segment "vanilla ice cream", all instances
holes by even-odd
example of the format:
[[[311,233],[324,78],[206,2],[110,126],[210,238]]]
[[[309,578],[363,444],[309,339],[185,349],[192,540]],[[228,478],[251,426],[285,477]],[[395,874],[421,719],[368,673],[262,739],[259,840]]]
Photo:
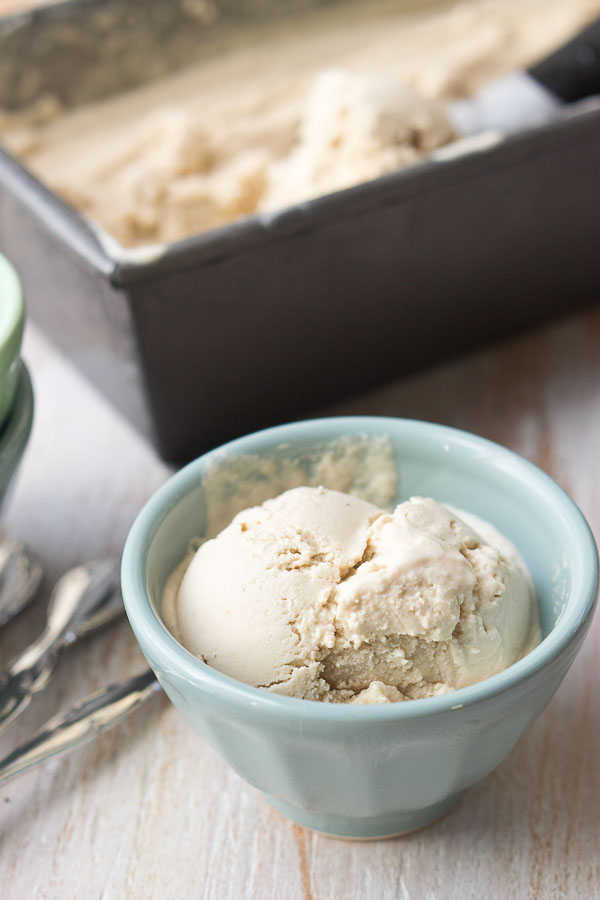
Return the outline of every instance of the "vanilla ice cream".
[[[444,109],[446,103],[472,95],[486,84],[547,54],[600,13],[600,0],[368,0],[350,3],[320,4],[300,17],[275,16],[273,22],[222,41],[201,43],[197,64],[166,78],[80,108],[63,111],[54,95],[43,95],[34,108],[16,114],[0,111],[0,141],[45,183],[126,248],[174,241],[255,214],[270,216],[288,204],[305,201],[420,162],[456,136]],[[202,1],[198,6],[219,18],[221,5]]]
[[[428,697],[472,684],[504,669],[527,653],[540,639],[537,606],[530,576],[515,547],[485,521],[417,496],[388,512],[358,497],[319,487],[297,487],[257,506],[240,512],[220,534],[190,553],[171,576],[164,592],[163,615],[168,626],[187,649],[216,669],[249,684],[293,697],[336,702],[379,703]]]
[[[330,69],[318,74],[309,90],[298,129],[298,138],[292,152],[270,168],[261,202],[264,209],[275,209],[357,184],[400,169],[417,162],[434,149],[451,141],[456,135],[442,104],[419,94],[397,80],[388,76],[357,73],[342,69]]]

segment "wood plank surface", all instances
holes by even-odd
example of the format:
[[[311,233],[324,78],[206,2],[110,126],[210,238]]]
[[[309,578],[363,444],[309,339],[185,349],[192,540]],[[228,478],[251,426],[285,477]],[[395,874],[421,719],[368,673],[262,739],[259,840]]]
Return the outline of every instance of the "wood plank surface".
[[[600,702],[600,616],[596,620],[582,650],[556,697],[497,771],[469,791],[444,819],[422,832],[401,839],[378,843],[340,842],[313,835],[284,820],[230,770],[162,697],[96,742],[35,769],[0,789],[0,894],[4,900],[31,898],[87,898],[151,900],[169,898],[315,900],[470,898],[590,898],[600,898]],[[542,466],[570,492],[600,537],[600,310],[593,310],[324,410],[326,414],[383,414],[430,419],[474,431],[505,444]],[[34,431],[4,525],[25,539],[42,555],[50,581],[73,562],[119,552],[134,514],[169,471],[154,453],[32,326],[26,336],[25,354],[34,378],[37,405]],[[82,694],[141,669],[145,664],[124,621],[62,659],[54,683],[0,739],[1,755],[32,732],[45,718]],[[44,607],[43,596],[26,614],[1,630],[0,665],[25,644],[39,626]]]
[[[599,900],[600,896],[600,620],[597,616],[582,650],[555,698],[493,775],[468,791],[447,817],[422,832],[397,840],[372,843],[330,841],[285,821],[235,775],[162,698],[92,744],[35,769],[0,789],[0,897],[4,900],[86,900],[165,900],[169,898],[307,900],[460,900],[490,898]],[[553,475],[578,503],[600,538],[600,310],[594,310],[327,409],[323,414],[377,414],[423,418],[469,429],[513,448]],[[33,546],[45,563],[48,586],[67,567],[82,560],[118,553],[136,511],[170,472],[124,420],[30,326],[24,350],[34,378],[37,410],[34,431],[4,525]],[[29,735],[50,715],[87,692],[140,670],[145,664],[125,621],[87,644],[73,649],[61,662],[52,685],[0,739],[0,756]],[[47,589],[30,609],[0,633],[0,667],[28,642],[41,625]],[[24,0],[0,0],[0,15],[32,4]]]

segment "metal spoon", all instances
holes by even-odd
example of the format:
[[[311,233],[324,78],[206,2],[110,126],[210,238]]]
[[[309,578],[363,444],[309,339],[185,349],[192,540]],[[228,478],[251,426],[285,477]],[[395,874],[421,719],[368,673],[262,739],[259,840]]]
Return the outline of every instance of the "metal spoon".
[[[33,695],[45,687],[53,671],[60,650],[110,622],[124,612],[119,586],[119,568],[116,560],[104,560],[75,567],[62,576],[54,588],[48,604],[46,625],[40,636],[10,664],[7,670],[0,678],[0,733],[27,707]]]
[[[36,735],[9,754],[0,763],[0,785],[20,774],[33,765],[90,740],[107,728],[119,722],[130,713],[144,704],[162,689],[152,670],[148,670],[128,680],[108,687],[83,699],[68,710],[48,720]]]
[[[4,532],[0,532],[0,626],[7,622],[23,609],[34,598],[42,579],[42,566],[34,555],[25,548],[23,544]]]

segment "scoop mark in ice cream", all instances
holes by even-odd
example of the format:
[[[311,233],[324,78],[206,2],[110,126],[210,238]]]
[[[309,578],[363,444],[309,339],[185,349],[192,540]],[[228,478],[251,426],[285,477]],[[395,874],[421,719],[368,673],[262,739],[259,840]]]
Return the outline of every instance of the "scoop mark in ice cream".
[[[0,140],[43,181],[126,248],[178,240],[258,212],[270,220],[276,210],[416,164],[456,137],[443,107],[446,102],[474,94],[482,85],[547,54],[600,12],[600,0],[428,0],[367,0],[363,3],[321,4],[311,13],[240,34],[229,44],[204,42],[198,64],[162,80],[85,107],[62,111],[56,97],[43,95],[33,108],[14,114],[0,112]]]
[[[297,487],[240,514],[217,536],[186,557],[166,584],[163,609],[166,624],[187,649],[216,669],[246,683],[280,694],[331,702],[379,703],[428,697],[475,683],[511,665],[536,645],[540,639],[537,606],[531,578],[515,547],[489,524],[473,516],[444,507],[432,499],[414,497],[388,512],[359,498],[321,487]]]

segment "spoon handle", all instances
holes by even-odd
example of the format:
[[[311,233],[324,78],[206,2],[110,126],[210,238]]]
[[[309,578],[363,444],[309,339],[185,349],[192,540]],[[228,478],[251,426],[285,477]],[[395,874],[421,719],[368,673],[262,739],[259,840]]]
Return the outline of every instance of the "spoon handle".
[[[116,560],[104,560],[79,566],[68,571],[55,586],[48,605],[48,619],[43,633],[17,657],[0,677],[0,732],[4,731],[28,705],[34,695],[46,686],[53,672],[59,652],[66,646],[92,633],[117,617],[124,611],[119,585],[119,569]]]
[[[159,683],[152,671],[148,670],[126,681],[112,685],[83,699],[64,712],[52,718],[30,739],[0,761],[0,785],[18,775],[30,767],[55,755],[69,750],[94,738],[104,730],[119,722],[161,690]]]

